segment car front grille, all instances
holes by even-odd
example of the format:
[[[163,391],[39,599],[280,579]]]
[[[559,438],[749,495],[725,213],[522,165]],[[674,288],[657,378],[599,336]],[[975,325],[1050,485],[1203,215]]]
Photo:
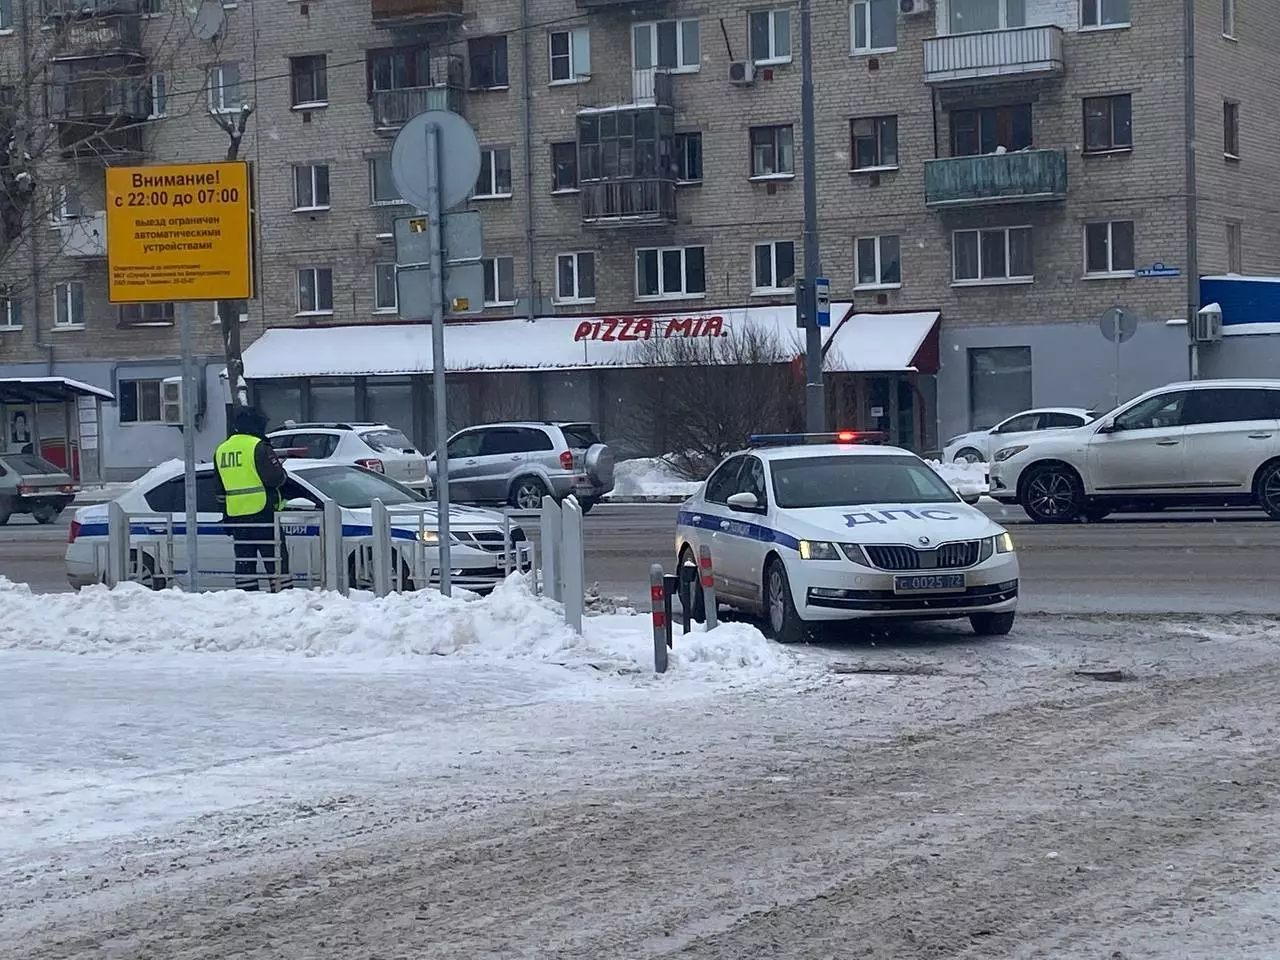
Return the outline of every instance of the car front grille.
[[[501,553],[504,548],[504,537],[502,531],[478,531],[474,532],[463,532],[457,534],[459,540],[464,543],[492,553]],[[522,528],[514,525],[510,530],[510,544],[513,545],[524,542],[527,538]]]
[[[863,548],[872,564],[881,569],[899,571],[930,569],[953,569],[971,566],[979,562],[981,551],[981,540],[970,540],[943,544],[936,548],[920,549],[904,545],[870,545]]]

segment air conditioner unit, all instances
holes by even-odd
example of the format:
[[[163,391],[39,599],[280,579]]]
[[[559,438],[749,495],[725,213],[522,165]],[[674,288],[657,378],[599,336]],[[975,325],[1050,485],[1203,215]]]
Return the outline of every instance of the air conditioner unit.
[[[1197,312],[1193,320],[1192,331],[1192,340],[1197,343],[1218,342],[1222,340],[1222,313],[1220,305],[1213,303],[1204,307]]]
[[[931,0],[899,0],[900,15],[905,16],[914,16],[927,14],[931,12]]]
[[[182,397],[182,376],[164,378],[161,383],[161,421],[167,425],[181,426],[183,422]]]
[[[729,83],[739,86],[748,86],[754,83],[756,75],[756,70],[754,62],[748,60],[744,61],[732,61],[729,66]]]

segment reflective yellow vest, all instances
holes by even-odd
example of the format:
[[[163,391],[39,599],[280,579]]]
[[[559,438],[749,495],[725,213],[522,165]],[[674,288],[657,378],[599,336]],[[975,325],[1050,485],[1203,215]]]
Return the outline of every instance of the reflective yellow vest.
[[[219,477],[224,487],[226,496],[225,510],[228,517],[250,516],[262,512],[268,505],[267,491],[258,473],[255,462],[255,450],[261,439],[252,435],[237,434],[231,436],[217,447],[214,458]]]

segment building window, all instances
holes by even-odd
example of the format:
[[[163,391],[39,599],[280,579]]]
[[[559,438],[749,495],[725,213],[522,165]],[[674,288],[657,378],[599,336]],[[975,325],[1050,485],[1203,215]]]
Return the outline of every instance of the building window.
[[[976,109],[954,110],[950,115],[951,153],[953,157],[984,155],[994,153],[1000,146],[1011,152],[1031,147],[1032,141],[1032,106],[1028,103]]]
[[[15,24],[13,12],[13,0],[0,0],[0,30],[13,30]]]
[[[139,379],[137,380],[119,380],[117,390],[119,423],[162,423],[161,384],[160,379]]]
[[[1110,96],[1084,99],[1085,152],[1090,153],[1132,149],[1132,118],[1131,95],[1123,94]]]
[[[318,107],[328,105],[326,59],[325,55],[311,55],[290,58],[290,67],[292,102],[293,107]]]
[[[590,47],[589,30],[584,27],[571,30],[552,32],[549,36],[550,74],[551,82],[557,83],[577,82],[590,77]]]
[[[1224,37],[1235,39],[1235,27],[1236,5],[1235,0],[1223,0],[1222,9],[1222,32]]]
[[[887,53],[897,49],[897,34],[898,4],[893,0],[855,0],[851,5],[851,26],[852,50],[856,54]]]
[[[702,137],[700,131],[674,134],[673,162],[675,169],[674,175],[677,183],[698,183],[702,181]]]
[[[13,297],[4,297],[0,302],[0,325],[9,330],[19,329],[23,326],[22,313],[22,301]]]
[[[644,70],[656,68],[674,71],[696,71],[700,64],[700,28],[698,19],[686,19],[637,24],[633,26],[632,47],[634,70]]]
[[[1018,28],[1026,25],[1026,0],[949,0],[949,31],[951,35]]]
[[[970,429],[987,429],[1016,413],[1032,406],[1032,359],[1030,346],[968,348],[969,397]]]
[[[175,304],[171,302],[149,302],[143,303],[123,304],[119,306],[119,322],[121,326],[172,326],[175,321]]]
[[[556,295],[557,301],[563,303],[586,303],[595,301],[595,254],[591,252],[576,252],[557,255],[556,274],[557,278]]]
[[[150,80],[150,108],[148,114],[148,119],[159,119],[167,116],[167,81],[166,76],[163,72],[152,74]]]
[[[391,172],[391,161],[390,154],[386,153],[370,158],[369,163],[371,202],[375,204],[404,203],[394,183]]]
[[[333,310],[333,277],[331,268],[308,267],[298,270],[297,276],[298,294],[298,314],[331,314]]]
[[[582,181],[606,179],[664,179],[670,177],[670,158],[660,138],[660,131],[667,128],[654,110],[606,111],[582,114],[578,116],[579,176]]]
[[[1237,159],[1241,156],[1240,147],[1240,103],[1231,101],[1224,101],[1223,117],[1224,121],[1224,155],[1230,158]]]
[[[216,301],[214,305],[214,318],[213,323],[220,326],[225,318],[244,324],[248,322],[248,300],[233,300],[231,301]]]
[[[1085,224],[1085,274],[1090,275],[1131,275],[1135,268],[1134,239],[1134,221],[1125,220]]]
[[[749,14],[749,47],[751,59],[757,63],[779,63],[791,61],[791,43],[789,10],[785,9],[754,11]]]
[[[408,46],[370,50],[367,55],[368,86],[371,92],[429,87],[437,80],[444,81],[445,77],[433,77],[431,50],[425,45]]]
[[[1226,225],[1228,273],[1233,274],[1243,274],[1243,224],[1239,221],[1228,221]]]
[[[232,62],[215,65],[208,70],[207,79],[210,111],[217,113],[240,111],[243,102],[240,91],[240,74],[239,63]]]
[[[55,285],[55,325],[59,327],[79,327],[85,325],[84,294],[84,289],[82,281],[68,281]]]
[[[504,35],[469,39],[467,43],[468,47],[469,85],[470,89],[502,89],[509,86],[507,37]]]
[[[791,292],[795,289],[795,245],[793,241],[776,241],[756,244],[754,248],[753,273],[753,294],[769,294]]]
[[[852,169],[859,170],[894,168],[898,167],[897,116],[881,116],[855,119],[851,121],[851,141]]]
[[[374,306],[375,312],[384,313],[393,313],[398,311],[398,303],[396,269],[396,263],[379,263],[374,266]]]
[[[62,223],[78,219],[85,215],[85,211],[81,196],[79,185],[75,183],[64,183],[54,186],[52,193],[52,220],[56,223]]]
[[[705,275],[705,249],[700,246],[640,249],[636,251],[637,299],[675,299],[705,296]]]
[[[294,165],[294,209],[299,211],[306,210],[321,210],[328,209],[330,205],[329,176],[329,168],[326,164]]]
[[[578,147],[576,141],[551,143],[551,156],[553,175],[553,191],[570,191],[578,189]]]
[[[961,230],[953,233],[953,276],[955,284],[1014,281],[1023,282],[1032,280],[1034,275],[1031,230],[1030,226],[985,230]]]
[[[749,133],[751,152],[751,177],[794,177],[794,163],[793,130],[791,125],[751,127]]]
[[[508,198],[512,196],[512,177],[510,151],[508,148],[486,148],[481,150],[481,166],[473,198]]]
[[[489,307],[511,306],[516,302],[514,278],[514,258],[509,255],[481,260],[484,271],[484,306]]]
[[[143,16],[157,16],[164,12],[164,0],[141,0],[138,12]],[[56,9],[50,5],[45,9]]]
[[[900,239],[896,234],[857,238],[855,245],[856,289],[895,288],[901,286]]]
[[[1080,0],[1081,6],[1081,23],[1082,27],[1128,26],[1130,22],[1130,0]]]

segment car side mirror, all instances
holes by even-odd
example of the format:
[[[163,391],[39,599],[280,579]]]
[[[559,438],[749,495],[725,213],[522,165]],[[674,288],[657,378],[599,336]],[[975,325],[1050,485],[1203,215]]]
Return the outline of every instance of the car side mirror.
[[[1115,421],[1108,420],[1101,423],[1096,429],[1096,433],[1101,434],[1110,434],[1119,431],[1121,428],[1117,425]]]
[[[286,510],[315,510],[319,508],[309,499],[301,497],[296,497],[287,500],[284,506]]]
[[[757,512],[759,509],[759,502],[755,494],[748,492],[736,493],[728,497],[726,502],[730,509],[741,512]]]
[[[982,494],[978,493],[966,491],[959,494],[961,500],[968,505],[975,506],[980,502]]]

